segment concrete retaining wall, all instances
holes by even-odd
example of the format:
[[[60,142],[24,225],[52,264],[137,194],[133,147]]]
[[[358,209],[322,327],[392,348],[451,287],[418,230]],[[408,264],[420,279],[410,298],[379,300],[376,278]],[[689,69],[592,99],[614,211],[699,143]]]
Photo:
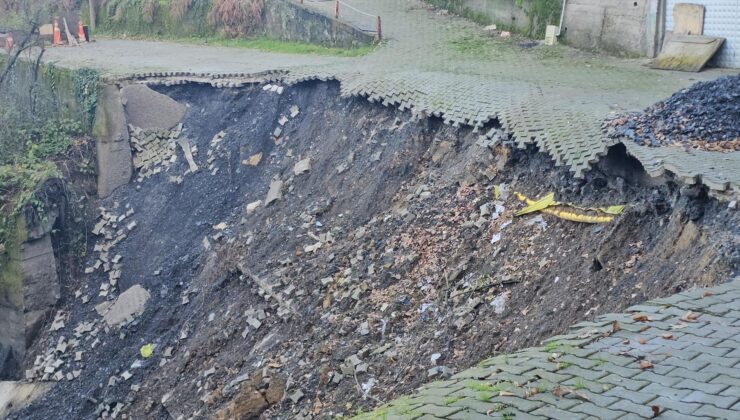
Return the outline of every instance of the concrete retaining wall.
[[[590,50],[600,50],[616,55],[655,57],[656,52],[658,35],[656,31],[658,24],[657,20],[659,15],[658,11],[659,0],[568,0],[566,6],[562,34],[563,39],[569,44],[575,47]]]
[[[492,22],[505,29],[511,29],[521,33],[527,31],[528,27],[528,18],[525,9],[528,9],[530,0],[523,0],[522,7],[516,6],[516,0],[463,0],[462,5],[470,11],[481,14],[486,17]]]
[[[263,15],[263,34],[269,38],[290,41],[318,44],[331,47],[352,48],[372,44],[375,39],[374,35],[353,27],[347,24],[301,6],[289,0],[266,0]]]

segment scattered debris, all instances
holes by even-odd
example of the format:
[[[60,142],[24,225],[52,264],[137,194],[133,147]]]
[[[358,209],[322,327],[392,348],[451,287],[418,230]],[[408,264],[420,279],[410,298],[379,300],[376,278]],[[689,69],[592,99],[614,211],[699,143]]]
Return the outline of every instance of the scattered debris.
[[[618,205],[606,207],[594,208],[584,208],[566,203],[560,203],[554,200],[554,193],[549,193],[539,200],[532,200],[520,193],[515,192],[517,199],[526,203],[527,207],[515,213],[516,217],[540,211],[545,213],[554,215],[562,219],[578,222],[587,223],[607,223],[612,221],[616,215],[621,214],[626,206]]]

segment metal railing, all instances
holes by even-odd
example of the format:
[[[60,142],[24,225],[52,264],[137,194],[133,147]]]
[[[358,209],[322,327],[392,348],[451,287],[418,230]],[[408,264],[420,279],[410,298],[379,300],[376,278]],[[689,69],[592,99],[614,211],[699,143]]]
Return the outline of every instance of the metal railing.
[[[334,18],[349,23],[354,26],[363,31],[377,34],[378,40],[382,40],[383,33],[382,28],[382,21],[380,16],[369,13],[362,10],[344,0],[306,0],[310,2],[321,3],[325,4],[331,2],[333,3]],[[299,0],[300,4],[304,4],[304,0]],[[328,8],[328,5],[321,8]]]

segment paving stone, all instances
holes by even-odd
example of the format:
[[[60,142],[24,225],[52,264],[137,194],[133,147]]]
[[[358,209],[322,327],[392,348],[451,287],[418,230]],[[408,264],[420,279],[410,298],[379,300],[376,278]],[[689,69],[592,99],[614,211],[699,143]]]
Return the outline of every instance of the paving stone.
[[[604,392],[604,395],[616,397],[622,399],[626,399],[631,401],[637,404],[644,404],[652,400],[656,396],[647,394],[641,392],[628,390],[620,387],[616,387]]]
[[[691,415],[700,416],[704,416],[712,418],[721,419],[734,419],[738,418],[738,413],[737,409],[728,410],[716,407],[709,405],[704,405],[697,410]]]
[[[482,414],[472,410],[463,410],[448,417],[449,419],[454,420],[489,420],[492,418],[486,414]]]
[[[725,347],[734,350],[740,349],[740,341],[733,338],[740,338],[736,335],[733,335],[732,338],[728,338],[721,341],[714,345],[717,347]],[[738,358],[737,356],[733,356],[733,357]]]
[[[538,401],[523,399],[525,398],[513,397],[498,396],[491,398],[490,402],[494,404],[497,403],[515,407],[520,410],[526,412],[530,412],[544,405],[544,403]]]
[[[517,365],[507,364],[505,365],[499,365],[495,366],[496,370],[501,370],[501,371],[517,375],[521,375],[521,374],[532,370],[536,367],[529,365]]]
[[[731,348],[723,347],[713,347],[716,343],[712,344],[693,344],[685,348],[686,351],[692,351],[703,354],[708,354],[719,357],[725,355],[731,351]],[[712,339],[718,342],[717,339]]]
[[[689,389],[678,389],[661,385],[657,383],[651,383],[639,392],[643,392],[647,394],[669,398],[678,401],[693,391]]]
[[[650,402],[651,405],[656,405],[662,409],[664,407],[678,412],[682,414],[689,415],[698,409],[702,405],[695,403],[688,403],[680,402],[663,397],[658,397]]]
[[[491,370],[488,368],[479,368],[475,367],[477,368],[472,368],[461,372],[452,376],[452,379],[474,379],[485,378],[491,374]]]
[[[636,404],[628,400],[620,400],[608,407],[612,410],[619,410],[623,412],[627,412],[636,414],[648,418],[652,417],[653,413],[651,407],[651,403],[643,404]]]
[[[643,388],[649,384],[649,382],[630,379],[629,377],[619,375],[615,374],[610,374],[598,380],[603,383],[605,382],[628,389],[634,391],[638,391]],[[641,372],[640,371],[631,375],[636,376]]]
[[[645,370],[631,379],[637,380],[644,381],[665,386],[670,387],[674,385],[682,380],[681,378],[672,377],[668,375],[660,375],[655,373],[648,370]]]
[[[737,398],[729,396],[725,397],[717,395],[707,394],[701,391],[694,391],[680,399],[682,402],[708,404],[721,408],[729,408],[737,402]],[[738,413],[738,417],[740,417],[740,413]]]
[[[740,377],[733,377],[722,374],[715,377],[708,382],[715,384],[724,384],[729,385],[735,387],[740,387]]]
[[[495,406],[491,403],[482,401],[476,398],[463,398],[449,404],[449,406],[454,407],[458,407],[463,409],[467,409],[478,412],[482,414],[485,414]]]
[[[460,411],[463,408],[454,406],[442,406],[436,405],[428,404],[417,408],[413,411],[425,414],[429,414],[437,417],[444,418],[455,413]]]
[[[621,366],[626,366],[630,364],[634,363],[634,358],[627,357],[614,355],[604,352],[600,352],[588,357],[595,362],[596,362],[595,369],[597,369],[601,366],[608,364],[616,365]]]
[[[550,419],[559,420],[578,420],[583,419],[587,417],[586,415],[578,414],[570,411],[566,411],[562,410],[552,407],[548,406],[544,406],[530,413],[532,415],[545,417]]]
[[[560,370],[559,372],[563,374],[571,375],[575,378],[582,378],[586,380],[593,381],[600,379],[609,374],[610,373],[602,370],[597,370],[585,369],[574,365]]]
[[[572,375],[560,374],[558,373],[548,372],[538,368],[532,371],[528,372],[529,375],[536,376],[548,381],[559,383],[567,380],[573,377]]]
[[[578,377],[575,377],[566,381],[562,382],[562,384],[572,388],[585,389],[589,391],[594,393],[601,394],[610,389],[614,387],[615,385],[607,383],[603,383],[596,381],[591,381],[583,379]]]
[[[696,413],[691,415],[685,415],[672,410],[666,410],[661,412],[660,418],[675,420],[712,420],[708,417],[697,416]]]
[[[727,388],[727,384],[716,384],[704,382],[699,382],[692,379],[684,379],[677,383],[672,387],[679,389],[697,390],[706,392],[714,394],[718,393]]]
[[[465,388],[459,385],[455,385],[454,387],[445,388],[441,387],[425,389],[420,390],[421,393],[428,396],[434,396],[445,397],[449,396],[454,393]]]
[[[544,392],[531,397],[530,399],[536,401],[540,401],[546,404],[562,410],[568,410],[579,403],[579,400],[557,397],[550,392]]]
[[[577,405],[570,409],[570,411],[583,413],[591,415],[603,420],[617,419],[625,414],[625,412],[607,408],[600,406],[594,404],[590,402],[584,402],[578,405]]]
[[[671,371],[672,376],[680,377],[688,379],[695,379],[695,380],[707,382],[718,376],[718,374],[712,372],[691,370],[680,367]]]

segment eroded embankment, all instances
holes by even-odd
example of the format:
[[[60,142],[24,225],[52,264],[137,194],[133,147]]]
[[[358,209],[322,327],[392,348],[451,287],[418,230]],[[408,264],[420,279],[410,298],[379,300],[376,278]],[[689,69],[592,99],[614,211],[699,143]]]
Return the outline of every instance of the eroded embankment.
[[[281,94],[256,87],[223,90],[187,85],[161,91],[188,106],[180,139],[187,138],[199,171],[192,173],[179,145],[175,163],[120,189],[99,205],[125,229],[125,237],[105,252],[120,265],[120,276],[111,290],[108,273],[97,270],[63,286],[63,304],[53,333],[47,328],[24,363],[30,370],[37,354],[59,360],[63,379],[42,399],[17,414],[16,418],[85,417],[124,412],[136,418],[289,418],[349,414],[406,393],[422,383],[472,365],[494,353],[532,345],[580,320],[693,286],[723,282],[738,268],[737,214],[709,198],[701,187],[680,187],[668,179],[651,180],[617,147],[583,180],[575,180],[536,151],[477,145],[478,136],[465,129],[454,129],[433,119],[421,120],[356,99],[341,99],[336,84],[316,83],[289,87]],[[513,216],[522,205],[514,196],[515,190],[535,198],[553,190],[560,201],[582,205],[629,204],[625,213],[610,224],[592,225],[569,222],[546,215]],[[139,284],[151,294],[143,313],[121,327],[107,327],[94,307]],[[151,358],[142,357],[141,346],[155,344]],[[59,349],[60,337],[79,342]],[[113,229],[110,241],[121,236]]]

